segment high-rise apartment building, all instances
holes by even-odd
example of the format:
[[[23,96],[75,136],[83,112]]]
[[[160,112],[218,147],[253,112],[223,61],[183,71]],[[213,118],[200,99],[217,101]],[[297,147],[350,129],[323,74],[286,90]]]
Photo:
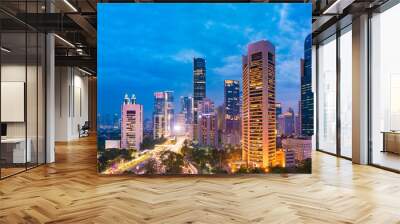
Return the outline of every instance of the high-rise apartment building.
[[[274,164],[276,154],[276,135],[275,80],[275,46],[268,41],[262,40],[248,45],[248,54],[243,57],[242,67],[243,77],[243,101],[242,124],[242,139],[243,143],[242,150],[242,159],[247,162],[248,166],[253,167],[258,167],[267,168]]]
[[[301,108],[300,112],[301,128],[301,135],[306,136],[312,136],[314,132],[314,98],[312,90],[312,36],[311,34],[306,37],[304,45],[304,60],[301,60]]]
[[[223,136],[222,140],[224,144],[238,145],[240,142],[241,133],[240,126],[240,85],[238,80],[224,80],[224,107],[223,132]]]
[[[194,136],[197,136],[198,113],[198,103],[206,97],[206,64],[205,59],[201,58],[194,58],[193,61],[193,122]]]
[[[130,99],[126,93],[121,109],[121,148],[127,148],[131,149],[134,148],[138,150],[140,149],[140,145],[143,140],[143,106],[136,103],[136,98],[134,94]]]
[[[154,92],[154,101],[153,124],[153,136],[155,139],[163,137],[169,137],[173,132],[174,109],[173,91],[166,91],[162,92]]]

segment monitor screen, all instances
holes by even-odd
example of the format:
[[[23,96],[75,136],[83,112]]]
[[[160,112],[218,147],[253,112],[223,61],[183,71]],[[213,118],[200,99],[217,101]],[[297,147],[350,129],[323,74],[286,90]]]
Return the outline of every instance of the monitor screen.
[[[7,136],[7,124],[3,123],[1,125],[1,136]]]

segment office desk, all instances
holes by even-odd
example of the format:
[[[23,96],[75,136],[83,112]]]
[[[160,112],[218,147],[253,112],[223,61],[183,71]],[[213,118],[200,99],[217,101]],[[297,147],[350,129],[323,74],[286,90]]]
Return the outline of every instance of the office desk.
[[[385,132],[381,132],[383,133],[383,152],[390,152],[398,154],[400,154],[400,132],[398,131],[396,132],[389,131]]]
[[[31,139],[28,138],[27,141],[28,144],[25,143],[25,138],[7,138],[5,139],[1,139],[1,157],[8,163],[18,164],[22,163],[31,162]],[[24,146],[27,145],[27,147]]]

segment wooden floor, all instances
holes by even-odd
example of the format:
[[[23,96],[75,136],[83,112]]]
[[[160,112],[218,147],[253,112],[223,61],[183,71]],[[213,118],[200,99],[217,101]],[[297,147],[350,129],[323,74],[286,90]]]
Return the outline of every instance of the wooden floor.
[[[313,154],[313,175],[294,175],[284,176],[274,175],[219,178],[196,177],[186,178],[148,178],[127,176],[111,177],[99,177],[96,172],[96,146],[94,138],[86,138],[85,140],[57,145],[56,163],[38,168],[0,181],[0,223],[158,223],[216,223],[220,224],[231,223],[370,223],[377,224],[400,223],[400,175],[372,167],[353,165],[348,161],[321,153]]]

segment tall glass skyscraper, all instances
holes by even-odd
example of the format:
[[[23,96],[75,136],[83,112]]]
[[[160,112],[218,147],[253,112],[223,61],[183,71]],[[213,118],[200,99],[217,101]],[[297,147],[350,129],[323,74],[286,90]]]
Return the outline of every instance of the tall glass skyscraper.
[[[194,106],[193,104],[194,110],[194,115],[198,115],[197,114],[197,112],[198,102],[202,100],[206,97],[206,64],[205,59],[201,58],[194,58],[193,61],[193,90],[193,100]],[[196,116],[194,116],[194,123],[197,124],[197,121]]]
[[[181,108],[179,112],[185,115],[185,124],[189,124],[193,123],[193,98],[188,96],[181,96],[180,101]]]
[[[281,103],[276,103],[276,117],[277,117],[282,114],[282,108]]]
[[[154,101],[153,124],[153,136],[155,139],[163,137],[167,137],[171,135],[173,130],[174,108],[173,101],[174,103],[173,95],[173,91],[166,91],[162,92],[154,92]]]
[[[224,144],[236,145],[240,144],[240,104],[240,85],[238,80],[224,80],[224,104],[225,108],[224,112],[225,116],[224,121],[223,137],[222,139]]]
[[[301,135],[306,136],[312,136],[314,132],[314,100],[312,89],[312,36],[311,34],[306,37],[304,45],[304,61],[302,61],[301,82],[301,109],[300,113],[301,117]]]
[[[251,167],[267,168],[275,165],[276,157],[276,116],[275,99],[276,95],[275,84],[275,46],[266,40],[262,40],[248,45],[248,55],[243,56],[242,68],[243,76],[243,100],[242,123],[242,139],[243,143],[242,152],[242,159]]]
[[[198,115],[198,105],[199,101],[202,101],[206,96],[206,64],[205,59],[201,58],[194,58],[193,61],[193,120],[194,136],[197,136],[196,131],[197,133]]]

